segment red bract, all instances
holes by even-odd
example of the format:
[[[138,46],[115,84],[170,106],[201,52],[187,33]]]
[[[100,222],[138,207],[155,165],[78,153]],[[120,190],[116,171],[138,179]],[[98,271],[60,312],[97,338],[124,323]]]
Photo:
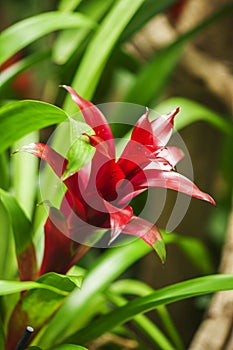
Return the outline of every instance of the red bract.
[[[110,232],[110,244],[122,233],[139,237],[156,250],[162,260],[165,261],[165,249],[161,235],[157,227],[144,219],[135,216],[132,208],[129,204],[131,199],[149,188],[155,188],[159,187],[172,189],[209,202],[215,204],[214,200],[207,194],[203,192],[187,178],[174,171],[175,166],[184,155],[178,148],[166,146],[172,134],[174,117],[179,112],[179,108],[152,121],[148,119],[148,109],[138,121],[133,129],[131,137],[121,155],[119,159],[115,159],[115,148],[113,136],[110,127],[101,111],[90,102],[82,98],[70,87],[64,86],[80,109],[86,122],[93,130],[95,134],[87,136],[91,145],[97,149],[91,162],[67,178],[62,179],[69,161],[63,157],[47,145],[38,143],[26,146],[22,149],[32,153],[48,162],[54,171],[65,183],[67,190],[59,210],[51,208],[50,213],[45,225],[45,251],[40,274],[52,271],[64,273],[88,250],[87,246],[96,239],[93,233],[101,230]]]

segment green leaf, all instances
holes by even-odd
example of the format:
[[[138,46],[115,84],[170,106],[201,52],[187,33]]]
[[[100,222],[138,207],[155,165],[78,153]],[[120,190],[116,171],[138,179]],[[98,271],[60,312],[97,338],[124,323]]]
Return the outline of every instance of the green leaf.
[[[33,279],[37,271],[37,266],[35,250],[34,245],[32,239],[32,227],[30,222],[16,200],[14,196],[0,189],[0,200],[5,208],[9,216],[14,235],[15,245],[19,271],[20,277],[23,280],[28,280]]]
[[[131,102],[143,105],[149,105],[152,101],[156,101],[161,96],[162,90],[171,74],[172,73],[185,45],[205,28],[219,19],[231,13],[233,7],[233,3],[229,3],[213,14],[208,17],[196,27],[185,33],[176,40],[166,47],[162,49],[151,58],[149,62],[141,70],[137,76],[133,85],[126,95],[124,101]]]
[[[51,349],[52,350],[88,350],[88,349],[78,345],[70,344],[64,344],[57,346]]]
[[[134,324],[135,324],[154,342],[155,346],[159,346],[160,349],[167,350],[175,350],[175,348],[173,347],[167,338],[157,326],[150,319],[143,315],[136,315],[133,319]],[[117,294],[112,293],[112,289],[110,287],[110,293],[108,290],[107,295],[108,299],[112,302],[119,307],[123,306],[123,305],[127,304],[127,299]],[[179,346],[176,350],[180,350]],[[130,294],[130,291],[129,293],[126,294]]]
[[[155,250],[162,262],[164,264],[166,260],[166,249],[165,244],[163,239],[160,239],[156,241],[153,245],[154,250]]]
[[[12,340],[19,339],[27,325],[31,325],[36,331],[40,330],[64,302],[66,296],[76,288],[80,281],[72,277],[62,275],[54,273],[49,273],[42,276],[35,282],[22,282],[25,283],[42,286],[35,289],[30,290],[21,296],[21,298],[16,305],[12,313],[8,324],[7,339],[7,344],[11,344],[12,349],[16,344],[12,344]]]
[[[22,208],[27,215],[28,218],[31,218],[34,211],[35,201],[37,189],[38,179],[38,165],[39,161],[37,157],[33,157],[25,152],[20,152],[12,157],[12,162],[13,186],[15,197],[20,204]],[[13,151],[33,142],[39,142],[39,132],[35,131],[35,132],[29,134],[24,137],[16,142],[13,147]]]
[[[38,345],[42,347],[51,346],[59,341],[60,343],[64,337],[71,334],[78,328],[82,327],[82,323],[88,313],[91,302],[97,295],[105,290],[109,285],[113,281],[131,265],[136,261],[148,253],[152,249],[141,240],[139,239],[119,248],[111,248],[99,259],[89,271],[83,282],[81,290],[75,292],[67,299],[65,303],[53,318],[46,328],[42,336]]]
[[[54,31],[68,28],[89,27],[93,28],[95,24],[89,19],[85,16],[81,14],[73,13],[69,13],[56,12],[52,12],[44,13],[40,14],[23,20],[11,26],[3,31],[0,38],[0,65],[18,51],[22,49],[28,45],[34,42],[41,37]]]
[[[106,294],[109,295],[108,293],[119,294],[125,294],[129,295],[130,294],[140,296],[145,296],[154,292],[155,290],[148,285],[143,282],[136,280],[126,279],[122,279],[124,280],[119,280],[112,284]],[[164,330],[165,329],[175,345],[176,349],[183,349],[183,345],[182,340],[167,309],[165,305],[163,305],[156,308],[156,310],[162,322]],[[165,345],[162,336],[158,337],[154,329],[154,338],[155,342],[160,340],[160,344],[161,349],[165,349]],[[149,337],[153,332],[153,324],[149,326],[150,332]],[[147,322],[143,320],[143,328]],[[147,332],[147,328],[146,326],[145,332]],[[144,315],[139,315],[142,316]]]
[[[0,152],[0,175],[1,173],[0,182],[0,188],[6,190],[8,189],[10,184],[9,169],[9,163],[8,156],[6,152],[2,152],[1,154]]]
[[[64,111],[57,107],[48,103],[44,103],[39,101],[26,100],[11,103],[4,106],[0,108],[0,137],[1,141],[0,146],[0,152],[7,148],[11,145],[16,141],[32,131],[38,130],[47,126],[62,122],[68,118]]]
[[[179,130],[185,127],[194,122],[199,121],[203,121],[207,122],[215,127],[221,131],[229,135],[233,136],[233,125],[231,121],[224,118],[218,114],[204,106],[198,103],[185,98],[179,97],[174,97],[162,102],[155,107],[156,112],[161,113],[165,113],[179,106],[182,108],[179,113],[175,119],[175,129]]]
[[[55,63],[59,64],[63,64],[67,62],[67,61],[75,52],[76,55],[78,50],[80,55],[86,45],[81,45],[85,39],[85,44],[89,42],[87,40],[87,36],[89,41],[89,35],[91,32],[91,28],[82,28],[77,31],[76,29],[71,29],[63,31],[59,34],[53,46],[53,51],[52,56]],[[80,7],[80,11],[90,18],[94,21],[98,22],[103,16],[106,12],[110,6],[112,4],[113,0],[104,1],[100,0],[91,0],[83,2]],[[64,51],[64,47],[66,48]]]
[[[19,281],[12,281],[0,280],[0,295],[7,295],[22,292],[27,290],[36,289],[45,289],[62,296],[67,296],[69,293],[64,291],[59,288],[53,287],[49,285],[33,281],[23,281],[25,282]]]
[[[61,290],[69,292],[72,292],[76,287],[81,288],[82,280],[82,276],[69,275],[65,275],[52,272],[46,273],[48,274],[43,275],[39,278],[38,278],[37,282],[46,284],[52,286],[53,286]]]
[[[0,260],[0,279],[9,279],[14,278],[15,274],[17,270],[17,263],[15,255],[14,239],[11,227],[11,223],[6,209],[0,200],[0,218],[1,226],[0,245],[1,249]]]
[[[68,338],[70,342],[75,342],[77,341],[82,344],[90,341],[102,335],[102,334],[111,330],[118,325],[126,322],[136,315],[149,311],[161,305],[166,305],[181,300],[205,294],[207,294],[223,290],[229,290],[233,289],[233,275],[213,275],[211,276],[201,277],[172,285],[161,289],[147,296],[138,298],[128,303],[127,305],[117,309],[104,316],[92,322],[90,326],[86,327],[79,331],[74,335]]]
[[[95,153],[95,148],[90,145],[92,144],[88,143],[87,137],[83,136],[75,140],[71,146],[68,152],[67,157],[68,161],[69,161],[65,172],[63,175],[63,179],[64,179],[70,176],[76,172],[86,164],[90,162],[93,157]]]
[[[0,77],[0,89],[2,88],[21,72],[43,60],[49,57],[51,53],[51,51],[49,50],[41,53],[36,53],[29,56],[18,61],[2,71]]]
[[[96,32],[87,49],[72,83],[72,87],[78,91],[80,95],[87,99],[90,99],[96,87],[108,58],[113,48],[127,24],[142,4],[144,0],[134,0],[133,2],[130,0],[120,0],[116,2],[111,10],[105,18]],[[65,109],[71,112],[75,111],[73,104],[68,98],[65,103]]]
[[[82,0],[60,0],[59,5],[58,7],[59,11],[67,12],[75,10],[76,7],[80,4]]]

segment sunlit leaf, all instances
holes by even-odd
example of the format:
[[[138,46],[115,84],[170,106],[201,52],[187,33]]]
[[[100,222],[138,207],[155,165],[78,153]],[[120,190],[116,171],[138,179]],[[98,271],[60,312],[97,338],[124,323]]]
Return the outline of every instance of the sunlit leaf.
[[[83,282],[81,290],[73,293],[67,300],[48,325],[41,338],[39,345],[43,347],[52,345],[59,341],[60,342],[66,336],[71,334],[82,326],[82,322],[86,317],[87,312],[88,314],[89,307],[93,307],[91,302],[98,294],[106,289],[112,281],[116,279],[120,274],[136,261],[148,253],[152,249],[141,240],[139,239],[134,242],[119,248],[113,248],[107,251],[94,265],[89,271]]]
[[[172,345],[168,339],[154,322],[153,322],[147,317],[143,315],[136,315],[132,320],[135,325],[145,334],[152,340],[155,345],[155,346],[159,346],[160,349],[167,350],[175,350],[174,346],[172,346]],[[112,289],[110,287],[110,293],[108,290],[107,295],[108,299],[112,302],[119,307],[123,306],[123,305],[127,304],[127,299],[118,294],[116,294],[112,293]],[[177,350],[180,350],[180,347],[178,347]],[[129,293],[131,292],[127,293],[125,294],[131,294]]]
[[[0,200],[5,208],[9,216],[14,235],[16,253],[20,278],[23,280],[28,280],[33,279],[37,271],[37,266],[35,250],[34,245],[32,239],[32,228],[31,223],[16,200],[14,196],[0,189]]]
[[[68,152],[66,157],[68,161],[68,164],[64,173],[63,176],[64,179],[70,176],[76,172],[86,164],[90,162],[93,157],[95,152],[95,148],[91,146],[89,142],[83,138],[77,138],[71,146]]]
[[[69,28],[88,27],[94,27],[95,25],[92,21],[82,14],[72,13],[52,12],[43,13],[23,20],[19,22],[14,24],[6,29],[1,33],[0,40],[0,65],[18,51],[22,49],[28,45],[34,42],[41,37],[49,33],[57,30]]]
[[[33,338],[36,334],[46,323],[63,303],[67,295],[80,285],[80,280],[76,277],[71,277],[54,273],[49,273],[42,276],[35,282],[22,282],[25,283],[39,285],[44,286],[35,289],[29,290],[23,295],[16,305],[11,315],[8,326],[7,339],[6,343],[8,348],[14,348],[17,341],[23,333],[25,328],[29,325],[33,327],[35,331],[32,336]]]
[[[63,31],[59,34],[53,46],[53,51],[52,56],[54,61],[58,64],[62,64],[66,63],[69,58],[75,53],[77,55],[78,50],[80,54],[86,45],[82,45],[83,42],[88,43],[86,39],[88,38],[92,28],[80,28],[79,30],[75,29],[71,29]],[[94,21],[98,22],[103,16],[112,4],[113,0],[103,1],[90,0],[82,3],[81,5],[80,12],[85,13],[86,17],[87,16]]]
[[[91,97],[96,87],[108,58],[115,44],[126,26],[135,13],[141,6],[144,0],[136,0],[132,2],[131,0],[120,0],[115,3],[113,7],[101,24],[88,46],[77,72],[72,83],[72,87],[78,91],[81,96],[88,99]],[[64,108],[70,112],[75,111],[73,104],[67,99]]]
[[[61,11],[67,12],[75,10],[75,8],[83,1],[81,0],[60,0],[59,3],[58,9]]]
[[[17,263],[15,255],[14,238],[12,232],[11,226],[11,222],[6,209],[0,200],[0,220],[1,224],[0,247],[0,252],[1,250],[0,259],[0,279],[9,279],[14,278],[17,268]]]
[[[1,141],[0,146],[0,152],[7,148],[11,145],[16,141],[29,133],[33,131],[38,130],[47,126],[59,123],[67,119],[67,116],[65,112],[59,108],[53,105],[38,101],[26,100],[11,103],[4,106],[0,108],[0,137]]]
[[[71,342],[79,341],[79,343],[83,344],[97,338],[104,333],[109,331],[118,325],[123,323],[129,320],[137,314],[149,311],[161,305],[166,305],[181,300],[201,295],[223,290],[229,290],[233,289],[233,275],[213,275],[211,276],[202,277],[186,281],[163,288],[147,296],[138,298],[130,302],[125,306],[123,306],[91,323],[91,325],[79,331],[74,335],[68,338],[70,343]]]

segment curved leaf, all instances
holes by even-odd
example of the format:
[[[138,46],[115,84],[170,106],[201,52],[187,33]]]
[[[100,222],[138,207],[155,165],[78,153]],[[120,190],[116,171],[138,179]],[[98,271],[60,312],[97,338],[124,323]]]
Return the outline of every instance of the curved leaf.
[[[54,62],[58,64],[65,64],[78,49],[81,55],[81,53],[85,46],[87,41],[85,41],[85,45],[82,45],[84,41],[90,33],[91,28],[82,28],[78,31],[75,29],[62,31],[58,36],[53,46],[53,51],[52,55]],[[90,18],[94,21],[99,21],[103,16],[112,4],[113,0],[103,1],[90,0],[84,2],[81,5],[80,11],[86,14]],[[72,4],[70,0],[69,0],[69,10],[74,10],[71,8]],[[68,12],[68,5],[66,10]],[[64,51],[64,47],[66,48]]]
[[[42,347],[49,346],[56,344],[57,340],[62,341],[63,338],[82,326],[82,322],[88,312],[90,303],[98,294],[106,289],[112,281],[116,279],[120,274],[136,261],[148,253],[152,249],[141,240],[139,239],[119,248],[113,248],[107,251],[95,264],[89,271],[83,282],[82,289],[73,293],[66,301],[45,329],[38,345]]]
[[[91,41],[86,51],[72,83],[73,88],[77,90],[85,99],[90,99],[96,87],[107,60],[115,44],[119,38],[122,32],[136,12],[145,0],[134,0],[133,2],[130,0],[120,0],[116,2],[111,10],[105,18],[98,30]],[[65,104],[65,109],[71,112],[76,111],[73,105],[68,98]]]
[[[63,291],[58,288],[45,284],[36,282],[34,281],[12,281],[0,280],[0,295],[7,295],[15,293],[23,292],[24,291],[34,289],[45,289],[53,292],[59,295],[66,296],[68,295],[68,292]]]
[[[53,105],[39,101],[27,100],[7,104],[0,108],[0,137],[1,141],[0,146],[0,152],[7,148],[11,145],[16,141],[32,131],[38,130],[47,126],[62,122],[68,118],[65,112],[59,108]]]
[[[79,343],[83,344],[97,338],[104,333],[109,331],[118,325],[123,323],[129,320],[136,315],[142,313],[149,311],[161,305],[166,305],[181,300],[201,295],[223,290],[233,290],[233,275],[213,275],[211,276],[201,277],[172,285],[161,289],[147,296],[138,298],[128,303],[127,305],[117,309],[91,323],[91,325],[79,331],[74,335],[68,338],[70,342],[74,342],[78,341]]]
[[[21,280],[29,280],[34,278],[37,271],[37,266],[35,248],[32,239],[32,228],[31,223],[18,203],[14,196],[4,190],[0,189],[0,200],[5,208],[9,216],[14,236],[16,253],[18,264],[19,273]]]
[[[94,27],[95,23],[85,16],[81,14],[73,13],[69,13],[55,12],[51,12],[45,13],[40,14],[23,20],[11,26],[3,31],[0,38],[0,64],[1,64],[17,52],[41,37],[49,33],[57,30],[69,28],[88,27]]]
[[[149,318],[145,316],[140,314],[135,316],[132,321],[153,341],[155,345],[159,346],[159,349],[168,350],[175,350],[175,349],[167,338],[155,323],[152,322]],[[112,291],[108,291],[107,296],[111,302],[113,302],[116,306],[120,307],[126,304],[127,304],[127,299],[117,294],[112,293]],[[179,345],[176,349],[176,350],[180,350],[181,348]],[[130,292],[128,293],[125,294],[130,294]],[[132,283],[135,281],[131,281]],[[111,287],[110,290],[112,290]]]
[[[6,343],[6,349],[14,349],[16,345],[17,339],[19,339],[28,325],[31,325],[35,331],[32,335],[32,339],[37,333],[46,323],[63,303],[64,303],[65,297],[77,287],[77,280],[70,278],[67,276],[61,275],[54,273],[49,273],[40,277],[36,282],[31,282],[37,285],[43,285],[43,288],[40,287],[35,289],[30,290],[23,294],[16,305],[11,315],[8,325],[8,329]]]

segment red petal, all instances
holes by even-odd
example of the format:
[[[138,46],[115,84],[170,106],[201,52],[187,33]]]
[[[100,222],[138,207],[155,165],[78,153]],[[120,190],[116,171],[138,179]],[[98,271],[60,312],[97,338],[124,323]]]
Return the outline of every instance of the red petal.
[[[70,229],[68,227],[68,222],[62,213],[62,212],[51,206],[49,216],[45,224],[45,243],[44,254],[42,264],[40,270],[39,275],[49,272],[55,272],[65,274],[69,269],[73,265],[88,251],[90,247],[85,246],[74,241],[69,238],[70,233]]]
[[[153,145],[153,133],[152,129],[151,124],[148,119],[149,111],[148,109],[147,109],[145,114],[141,116],[134,127],[132,132],[131,139],[132,140],[140,144],[145,145]]]
[[[88,137],[92,146],[96,148],[97,151],[101,153],[106,157],[110,159],[112,159],[111,155],[109,153],[109,145],[108,141],[105,141],[99,137],[95,135],[93,135],[83,134]]]
[[[74,213],[78,215],[81,219],[85,221],[87,220],[87,216],[85,207],[81,201],[78,197],[71,193],[71,191],[67,191],[64,196],[61,205],[61,211],[67,219],[71,216],[72,213]],[[70,223],[69,221],[69,225],[70,227]]]
[[[76,91],[72,88],[68,86],[64,85],[61,85],[70,93],[73,100],[75,102],[82,112],[84,118],[87,124],[91,126],[91,128],[95,131],[96,135],[105,141],[109,141],[107,142],[109,149],[109,153],[112,158],[116,157],[115,156],[115,147],[112,132],[106,119],[100,110],[93,104],[87,100],[86,100],[76,93]]]
[[[172,134],[173,124],[174,118],[179,111],[180,109],[179,107],[175,109],[170,113],[165,115],[162,115],[151,122],[154,138],[154,145],[158,147],[161,147],[166,145],[170,138]]]
[[[114,206],[110,203],[106,201],[105,200],[105,205],[107,210],[108,210],[110,217],[111,234],[111,238],[109,244],[111,244],[120,234],[124,228],[127,223],[128,225],[129,220],[132,218],[133,214],[132,208],[129,206],[126,207],[121,209]]]
[[[122,233],[127,234],[139,237],[145,241],[146,243],[152,247],[157,240],[162,240],[162,237],[157,227],[151,223],[144,219],[139,217],[133,216],[129,223],[123,228]]]
[[[50,147],[48,145],[40,143],[31,143],[31,144],[24,146],[15,152],[18,152],[25,151],[34,155],[42,159],[48,163],[52,168],[59,178],[60,177],[61,177],[64,172],[66,168],[68,163],[67,159],[66,159]]]
[[[66,219],[60,211],[54,208],[50,208],[49,216],[45,224],[45,242],[44,255],[40,271],[40,275],[51,271],[59,273],[65,273],[72,259],[71,252],[71,247],[72,241],[68,238],[69,232]]]
[[[113,201],[117,199],[118,195],[116,191],[117,185],[117,183],[125,178],[125,175],[119,166],[115,162],[113,159],[102,165],[102,167],[100,163],[100,168],[97,174],[96,179],[96,186],[99,193],[108,201]]]
[[[141,172],[132,179],[131,182],[136,191],[142,188],[146,189],[152,187],[158,188],[156,187],[167,188],[172,189],[186,194],[199,199],[205,200],[215,205],[215,201],[211,196],[206,193],[202,192],[194,183],[184,176],[178,173],[172,171],[168,171],[152,170],[148,169]]]
[[[153,169],[169,171],[169,170],[173,170],[177,163],[183,158],[184,154],[181,150],[176,147],[165,147],[157,150],[155,155],[151,157],[150,156],[151,163],[145,168],[148,169]]]

